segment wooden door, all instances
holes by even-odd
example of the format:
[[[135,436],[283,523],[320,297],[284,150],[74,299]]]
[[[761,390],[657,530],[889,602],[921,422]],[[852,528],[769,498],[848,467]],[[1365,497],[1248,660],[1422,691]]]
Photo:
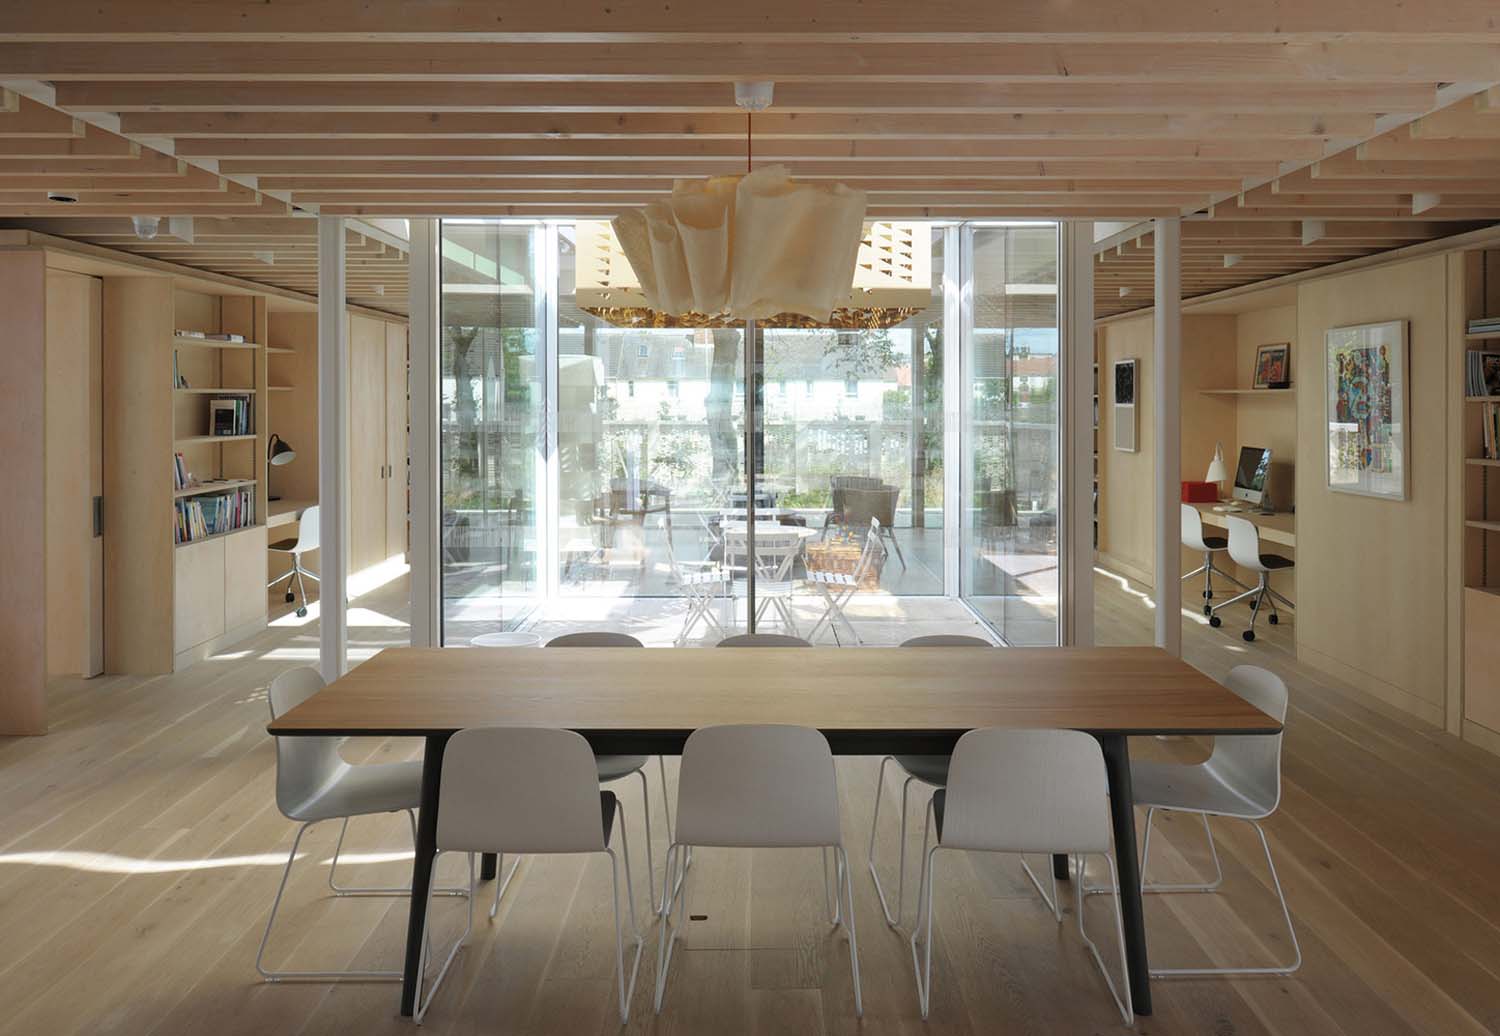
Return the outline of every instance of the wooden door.
[[[404,556],[408,549],[408,433],[408,347],[407,326],[390,322],[386,327],[386,488],[386,557]]]
[[[46,383],[45,422],[47,531],[46,552],[47,671],[51,674],[94,676],[104,671],[103,537],[95,522],[95,499],[102,496],[102,468],[101,345],[102,282],[98,278],[49,269],[46,279]]]
[[[386,351],[384,322],[351,314],[349,321],[349,533],[349,574],[357,573],[377,563],[386,557],[386,389]]]

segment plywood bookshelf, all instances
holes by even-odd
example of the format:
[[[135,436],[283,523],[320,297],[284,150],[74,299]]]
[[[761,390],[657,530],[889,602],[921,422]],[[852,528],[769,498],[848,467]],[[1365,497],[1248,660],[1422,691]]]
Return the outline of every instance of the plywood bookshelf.
[[[1500,333],[1468,333],[1468,320],[1500,315],[1500,250],[1481,250],[1464,253],[1463,348],[1459,354],[1463,363],[1457,375],[1463,385],[1462,422],[1462,476],[1463,612],[1463,712],[1465,737],[1493,746],[1500,737],[1500,469],[1500,458],[1485,456],[1482,428],[1486,413],[1500,402],[1500,396],[1473,393],[1467,370],[1469,354],[1475,351],[1500,351]]]

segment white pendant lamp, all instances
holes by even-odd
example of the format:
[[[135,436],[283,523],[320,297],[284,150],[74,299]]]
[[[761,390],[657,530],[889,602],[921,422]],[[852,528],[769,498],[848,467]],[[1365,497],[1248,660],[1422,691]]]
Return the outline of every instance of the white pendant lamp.
[[[669,197],[616,217],[612,227],[651,310],[678,316],[697,315],[697,324],[747,320],[778,322],[780,317],[827,323],[837,309],[848,305],[864,228],[866,193],[836,182],[804,183],[793,180],[782,165],[751,170],[750,114],[770,106],[772,83],[736,83],[736,103],[747,112],[747,174],[676,182]]]
[[[1207,471],[1205,481],[1217,484],[1221,483],[1228,477],[1221,442],[1217,442],[1215,452]]]

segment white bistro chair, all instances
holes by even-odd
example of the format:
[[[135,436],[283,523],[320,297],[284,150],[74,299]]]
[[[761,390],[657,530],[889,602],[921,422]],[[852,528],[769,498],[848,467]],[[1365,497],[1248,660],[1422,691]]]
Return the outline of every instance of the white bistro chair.
[[[448,952],[424,999],[421,988],[430,955],[431,903],[427,909],[414,1019],[422,1022],[451,965],[473,928],[474,854],[494,852],[533,855],[599,853],[609,856],[613,886],[619,1018],[626,1024],[644,943],[636,921],[625,817],[615,794],[598,788],[594,755],[585,739],[575,732],[555,729],[498,727],[463,729],[450,738],[443,761],[433,868],[445,852],[460,852],[468,855],[470,897],[466,927]],[[628,981],[625,972],[625,932],[622,924],[619,862],[624,859],[626,899],[635,954]],[[613,831],[619,831],[621,850],[619,859],[608,844]]]
[[[716,605],[727,598],[730,574],[719,561],[708,559],[698,562],[680,562],[676,557],[671,532],[671,518],[665,515],[660,521],[660,527],[665,534],[667,555],[672,578],[682,591],[688,606],[682,629],[673,646],[683,646],[699,623],[703,624],[705,633],[716,631],[722,636],[727,632],[715,612]]]
[[[1094,737],[1078,731],[987,728],[966,732],[955,747],[946,787],[936,793],[929,804],[923,850],[923,867],[918,896],[918,917],[910,942],[922,1017],[927,1018],[930,1008],[934,869],[936,853],[942,849],[1020,854],[1035,853],[1101,856],[1109,868],[1116,934],[1122,970],[1126,959],[1117,870],[1111,851],[1111,830],[1104,754]],[[1080,858],[1075,886],[1075,909],[1081,935],[1127,1025],[1133,1022],[1128,975],[1117,987],[1083,924],[1083,862]],[[1054,877],[1052,897],[1043,896],[1060,925],[1063,920]],[[1027,872],[1040,892],[1042,888],[1027,866]],[[936,843],[927,848],[935,827]]]
[[[1280,762],[1282,734],[1218,736],[1208,760],[1192,765],[1139,761],[1131,765],[1135,804],[1146,809],[1141,871],[1143,892],[1167,893],[1188,892],[1213,893],[1219,889],[1223,876],[1208,817],[1213,816],[1243,820],[1256,831],[1264,852],[1273,887],[1277,894],[1293,952],[1292,963],[1253,967],[1208,967],[1152,969],[1151,974],[1158,977],[1224,975],[1290,974],[1299,969],[1302,957],[1286,899],[1274,866],[1269,845],[1260,822],[1277,810],[1281,792]],[[1154,816],[1159,810],[1199,814],[1203,825],[1216,871],[1212,882],[1188,884],[1153,884],[1146,881]],[[1278,676],[1260,667],[1243,664],[1232,669],[1225,682],[1230,689],[1280,723],[1286,719],[1288,688]]]
[[[1271,612],[1267,620],[1272,626],[1279,623],[1276,601],[1290,608],[1295,608],[1292,602],[1271,588],[1269,581],[1271,572],[1294,568],[1294,560],[1281,555],[1262,553],[1258,527],[1248,520],[1230,515],[1226,520],[1229,531],[1228,548],[1231,558],[1241,567],[1256,573],[1258,577],[1257,586],[1212,607],[1209,622],[1215,629],[1223,623],[1217,612],[1248,598],[1251,604],[1251,624],[1242,634],[1244,640],[1252,643],[1255,639],[1254,625],[1262,605],[1269,604]]]
[[[1202,610],[1205,615],[1212,615],[1213,579],[1216,574],[1244,590],[1250,589],[1232,575],[1216,566],[1214,558],[1228,549],[1228,541],[1226,537],[1205,534],[1201,512],[1189,503],[1181,503],[1181,541],[1184,547],[1203,556],[1203,564],[1180,577],[1183,582],[1202,574],[1204,578],[1203,602]]]
[[[343,821],[329,871],[328,885],[337,896],[410,895],[409,887],[365,888],[339,886],[335,880],[336,867],[351,817],[405,811],[415,843],[415,809],[420,805],[421,761],[383,764],[351,765],[338,753],[343,738],[329,737],[275,737],[277,759],[276,804],[283,815],[299,824],[256,957],[256,968],[266,980],[400,980],[401,971],[268,970],[262,962],[302,838],[311,827],[327,819]],[[273,721],[326,686],[317,669],[300,666],[279,674],[269,687],[268,700]],[[440,893],[456,893],[461,890],[440,889]]]
[[[297,617],[305,617],[307,613],[307,600],[304,577],[319,583],[319,576],[305,568],[302,562],[303,555],[319,549],[319,506],[313,505],[304,509],[298,519],[298,536],[267,544],[267,549],[272,552],[289,554],[292,568],[266,585],[269,590],[284,582],[288,583],[285,597],[287,604],[300,597],[300,604],[296,611]],[[291,582],[295,579],[298,588],[296,596],[292,593]]]
[[[867,863],[888,927],[899,927],[904,910],[904,889],[909,789],[914,781],[940,788],[946,783],[951,755],[902,755],[882,757],[879,769],[867,859]],[[888,763],[894,763],[906,776],[902,786],[898,865],[898,881],[897,900],[894,912],[890,909],[875,863],[875,847],[884,781],[885,768]],[[992,647],[991,641],[968,635],[927,635],[906,640],[900,646],[904,648],[923,647]]]
[[[755,618],[758,625],[769,608],[774,608],[786,630],[792,635],[799,635],[791,605],[795,589],[791,573],[795,561],[802,551],[804,536],[798,531],[764,531],[758,521],[755,535],[756,613]],[[731,581],[730,590],[736,600],[748,597],[748,580],[743,576],[748,566],[748,533],[726,529],[723,534],[725,568],[730,573],[742,573],[741,577]]]
[[[819,848],[824,851],[823,872],[826,905],[833,925],[843,924],[847,931],[856,1015],[863,1016],[850,870],[842,842],[836,775],[831,749],[822,733],[812,728],[782,725],[722,725],[694,730],[684,745],[680,771],[676,837],[668,852],[665,902],[662,907],[655,1007],[660,1013],[673,951],[687,917],[688,879],[684,873],[673,882],[674,869],[684,869],[687,850],[694,847],[773,848]],[[829,897],[827,850],[834,850],[837,892]],[[674,901],[680,910],[676,924],[670,921]]]
[[[862,582],[872,570],[878,571],[886,556],[886,551],[881,539],[878,519],[872,518],[861,555],[852,573],[848,573],[809,568],[806,579],[817,588],[824,602],[824,611],[807,635],[808,641],[814,641],[825,626],[836,634],[839,622],[857,646],[863,646],[864,642],[848,618],[844,608],[859,590]]]
[[[643,772],[650,758],[644,755],[601,755],[596,757],[598,783],[605,784],[624,779],[633,775],[639,778],[642,798],[642,810],[646,847],[648,882],[653,910],[659,902],[655,890],[654,854],[651,832],[648,782]],[[574,647],[623,647],[644,648],[642,642],[630,635],[607,631],[585,631],[556,637],[546,643],[547,648]],[[659,755],[658,759],[665,819],[669,841],[672,836],[673,824],[664,758]],[[497,886],[496,908],[502,888]],[[495,907],[491,907],[491,917],[495,912]]]

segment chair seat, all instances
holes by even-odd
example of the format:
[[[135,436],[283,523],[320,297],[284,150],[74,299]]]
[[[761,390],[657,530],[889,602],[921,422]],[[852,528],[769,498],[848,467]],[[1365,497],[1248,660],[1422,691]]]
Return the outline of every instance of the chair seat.
[[[1208,550],[1225,550],[1228,546],[1228,541],[1227,537],[1212,536],[1203,536],[1202,541]]]
[[[1268,814],[1274,809],[1274,802],[1256,802],[1233,789],[1202,764],[1189,765],[1151,762],[1135,762],[1130,766],[1135,805],[1144,808],[1152,807],[1199,811],[1235,817],[1259,818]]]
[[[1280,555],[1268,554],[1260,554],[1260,563],[1266,568],[1272,570],[1283,569],[1294,567],[1295,563],[1292,559]]]
[[[293,820],[310,821],[415,809],[420,806],[422,765],[420,761],[346,766],[334,780],[325,785],[308,801],[287,815]]]
[[[808,580],[812,582],[838,586],[856,586],[856,581],[851,573],[816,570],[810,570],[807,574]]]
[[[947,783],[951,756],[945,755],[898,755],[894,757],[898,765],[910,775],[928,784],[942,786]]]
[[[762,599],[776,597],[791,597],[794,593],[794,584],[790,581],[775,580],[762,578],[756,578],[756,599]],[[737,579],[732,585],[732,592],[735,599],[748,597],[747,582]]]
[[[288,538],[268,544],[267,550],[291,553],[295,551],[298,541],[296,538]]]
[[[630,775],[644,768],[649,758],[644,755],[604,755],[596,757],[599,782],[613,781]]]

